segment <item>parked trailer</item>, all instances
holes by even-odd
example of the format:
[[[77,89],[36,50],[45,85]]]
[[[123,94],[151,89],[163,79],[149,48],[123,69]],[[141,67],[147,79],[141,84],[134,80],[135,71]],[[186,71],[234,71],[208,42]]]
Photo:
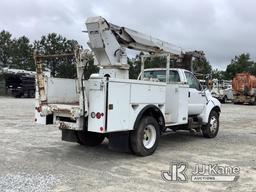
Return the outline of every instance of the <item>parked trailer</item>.
[[[5,74],[6,84],[7,89],[8,93],[9,94],[18,98],[21,97],[35,98],[35,75],[28,74],[22,73],[18,73],[14,74],[12,73],[8,73],[10,74]]]
[[[8,94],[17,97],[25,97],[34,98],[35,96],[35,91],[36,87],[35,82],[35,76],[36,72],[34,71],[30,71],[19,69],[15,69],[3,68],[3,76],[5,80],[6,89]]]
[[[233,102],[236,104],[244,104],[242,103],[256,104],[256,77],[247,73],[239,73],[233,78],[232,82],[233,96]]]

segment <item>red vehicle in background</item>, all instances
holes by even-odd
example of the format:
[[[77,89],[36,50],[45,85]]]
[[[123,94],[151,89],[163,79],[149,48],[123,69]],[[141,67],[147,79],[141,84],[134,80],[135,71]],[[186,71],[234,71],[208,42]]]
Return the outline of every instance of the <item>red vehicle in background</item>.
[[[256,104],[256,77],[248,73],[244,72],[245,73],[239,73],[233,78],[232,82],[233,98],[233,102],[236,104],[248,103],[251,104]]]

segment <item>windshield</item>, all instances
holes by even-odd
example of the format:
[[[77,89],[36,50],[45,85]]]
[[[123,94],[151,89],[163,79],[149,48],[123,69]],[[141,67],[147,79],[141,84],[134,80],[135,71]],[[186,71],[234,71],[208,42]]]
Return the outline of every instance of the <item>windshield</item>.
[[[156,70],[152,71],[144,71],[144,79],[156,79],[161,82],[166,82],[166,71],[164,70]],[[178,72],[179,71],[171,70],[170,69],[169,78],[169,82],[180,82],[180,78]]]

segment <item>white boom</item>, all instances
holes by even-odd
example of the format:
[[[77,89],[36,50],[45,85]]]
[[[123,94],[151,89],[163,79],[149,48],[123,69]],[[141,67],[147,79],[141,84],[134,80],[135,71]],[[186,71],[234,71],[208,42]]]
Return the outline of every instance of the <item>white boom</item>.
[[[125,48],[135,49],[135,50],[148,52],[151,54],[157,54],[166,53],[172,55],[180,56],[185,54],[181,48],[177,46],[150,36],[136,31],[125,27],[121,27],[107,22],[104,18],[100,17],[89,17],[86,22],[87,29],[90,42],[88,44],[94,53],[99,64],[102,67],[101,72],[105,75],[106,73],[111,74],[112,77],[124,78],[128,78],[128,73],[127,56]]]

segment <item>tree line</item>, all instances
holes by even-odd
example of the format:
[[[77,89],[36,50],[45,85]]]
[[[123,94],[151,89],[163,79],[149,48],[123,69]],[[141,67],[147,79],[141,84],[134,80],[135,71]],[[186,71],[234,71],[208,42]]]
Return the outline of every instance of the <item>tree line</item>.
[[[10,32],[4,30],[0,32],[0,67],[5,67],[35,71],[35,66],[33,56],[34,49],[40,50],[39,51],[44,54],[72,53],[79,44],[76,40],[66,38],[59,34],[51,33],[42,36],[41,39],[31,42],[28,37],[24,36],[13,38]],[[202,74],[212,74],[213,78],[224,79],[232,79],[236,73],[243,72],[247,72],[256,75],[256,63],[252,61],[248,53],[244,53],[231,60],[231,63],[227,67],[226,71],[213,70],[208,60],[193,60],[194,72]],[[51,75],[55,77],[72,78],[76,77],[76,72],[75,61],[73,57],[69,57],[65,58],[53,58],[45,61],[45,67],[51,71]],[[131,79],[136,79],[138,76],[140,71],[141,63],[140,57],[143,53],[141,52],[133,58],[128,58],[128,63],[130,67],[129,74]],[[165,67],[167,59],[155,57],[155,58],[146,60],[145,64],[145,68],[160,67]],[[85,72],[85,78],[89,78],[89,75],[98,71],[98,67],[93,64],[93,61],[90,61]]]
[[[234,57],[231,61],[231,62],[227,67],[225,71],[217,70],[213,70],[212,73],[214,78],[223,79],[228,79],[226,80],[232,79],[238,73],[247,72],[251,74],[256,76],[256,62],[254,62],[251,58],[249,53],[243,53],[239,55]]]
[[[40,53],[45,54],[72,53],[78,45],[78,43],[76,40],[68,39],[67,38],[55,33],[50,33],[47,35],[43,35],[40,40],[32,42],[26,36],[22,36],[17,38],[13,38],[10,32],[4,30],[0,32],[0,67],[7,67],[11,68],[28,70],[33,71],[35,70],[35,66],[33,58],[33,53],[36,48]],[[55,58],[49,59],[44,62],[46,68],[50,70],[53,77],[74,78],[76,75],[75,61],[73,57],[69,57],[67,58]],[[128,63],[130,67],[129,74],[131,79],[136,79],[140,73],[141,61],[141,56],[143,53],[141,52],[133,58],[128,58]],[[145,62],[145,68],[160,67],[165,67],[166,63],[166,58],[156,57],[152,59],[147,59]],[[200,73],[211,73],[211,67],[208,61],[194,61],[193,65],[197,68],[200,69]],[[89,78],[89,75],[98,71],[98,67],[93,64],[93,61],[90,61],[85,72],[85,78]]]
[[[33,55],[35,49],[39,50],[43,54],[72,53],[78,44],[76,40],[70,40],[62,36],[55,33],[51,33],[47,35],[43,35],[40,40],[37,40],[32,43],[26,36],[22,36],[18,38],[12,38],[12,34],[4,30],[0,32],[0,67],[4,67],[34,71],[35,70],[35,66],[34,62]],[[45,61],[45,67],[51,71],[51,75],[55,77],[62,77],[71,78],[75,76],[76,70],[73,57],[68,58],[55,58],[49,59]]]

